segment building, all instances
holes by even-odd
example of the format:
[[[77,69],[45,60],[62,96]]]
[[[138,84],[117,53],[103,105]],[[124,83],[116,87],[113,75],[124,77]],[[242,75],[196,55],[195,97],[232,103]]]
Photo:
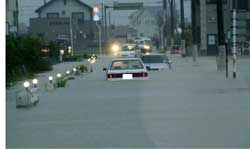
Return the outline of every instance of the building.
[[[51,0],[36,10],[38,17],[30,19],[30,34],[37,37],[42,38],[45,42],[56,41],[60,43],[64,48],[66,48],[71,45],[75,54],[80,54],[86,51],[90,45],[95,45],[93,42],[97,43],[98,35],[97,31],[96,26],[92,20],[92,7],[91,7],[84,3],[79,0]]]
[[[160,32],[160,28],[158,24],[158,18],[162,9],[161,7],[151,6],[153,7],[145,7],[138,10],[131,14],[129,17],[130,26],[136,29],[138,34],[138,36],[143,36],[150,37],[159,36]]]
[[[116,26],[110,30],[111,38],[122,39],[126,41],[127,41],[131,40],[137,36],[137,31],[133,28],[128,25],[120,25]]]
[[[8,35],[12,34],[16,35],[16,34],[18,31],[18,0],[6,0],[6,35]]]
[[[218,48],[217,37],[218,39],[217,33],[218,35],[217,18],[217,6],[216,4],[217,0],[200,0],[196,2],[195,8],[197,13],[193,16],[196,17],[196,25],[193,29],[197,30],[197,35],[199,51],[200,55],[217,55]],[[237,40],[239,47],[241,43],[245,43],[249,41],[250,41],[250,8],[250,4],[249,0],[242,0],[238,1],[236,0],[237,4]],[[234,0],[225,0],[223,1],[224,7],[224,30],[226,37],[229,33],[232,37],[232,27],[231,29],[232,23],[232,10],[234,7]]]

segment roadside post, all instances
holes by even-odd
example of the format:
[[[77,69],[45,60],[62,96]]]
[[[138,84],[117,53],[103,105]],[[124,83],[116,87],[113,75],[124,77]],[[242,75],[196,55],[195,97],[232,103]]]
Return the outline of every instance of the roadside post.
[[[94,16],[93,20],[95,21],[97,28],[98,26],[99,34],[99,53],[101,58],[102,45],[101,42],[102,42],[101,33],[101,27],[98,23],[99,20],[100,22],[99,12],[99,8],[98,7],[94,7],[93,10]]]
[[[60,62],[64,61],[63,60],[64,50],[62,49],[61,48],[59,58]]]

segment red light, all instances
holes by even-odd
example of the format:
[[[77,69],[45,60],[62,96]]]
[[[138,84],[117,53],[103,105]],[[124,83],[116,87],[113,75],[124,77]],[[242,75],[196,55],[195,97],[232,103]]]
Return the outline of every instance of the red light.
[[[112,74],[108,74],[108,78],[112,78]]]

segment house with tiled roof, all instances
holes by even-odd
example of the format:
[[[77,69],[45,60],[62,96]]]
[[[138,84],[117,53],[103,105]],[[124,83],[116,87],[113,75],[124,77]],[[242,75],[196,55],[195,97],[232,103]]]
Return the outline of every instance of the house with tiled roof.
[[[39,14],[37,18],[30,18],[30,34],[37,37],[42,38],[45,42],[55,41],[59,42],[65,49],[69,46],[73,46],[74,54],[80,54],[86,52],[85,50],[88,48],[89,44],[93,45],[93,42],[96,42],[98,40],[97,35],[98,35],[98,31],[92,19],[93,17],[92,7],[86,4],[79,0],[50,0],[43,5],[36,9],[35,13]]]

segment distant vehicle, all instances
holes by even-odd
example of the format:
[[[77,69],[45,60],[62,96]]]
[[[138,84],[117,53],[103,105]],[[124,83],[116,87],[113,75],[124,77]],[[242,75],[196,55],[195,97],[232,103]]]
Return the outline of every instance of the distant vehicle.
[[[145,80],[148,78],[148,74],[146,68],[140,58],[114,58],[108,68],[103,68],[103,71],[106,71],[106,76],[107,80]]]
[[[141,53],[151,53],[152,51],[152,42],[150,38],[142,37],[143,38],[138,38],[134,40],[134,43],[137,49],[138,47],[141,51]]]
[[[182,46],[177,45],[173,45],[171,50],[171,54],[180,54],[181,52],[181,48],[180,47]]]
[[[168,58],[166,55],[162,54],[158,54],[154,53],[156,54],[147,54],[142,56],[141,58],[143,62],[146,67],[147,70],[157,70],[155,71],[162,70],[171,69],[171,63],[172,63]]]
[[[117,56],[122,57],[136,57],[136,53],[135,48],[133,44],[123,44],[120,51]]]

